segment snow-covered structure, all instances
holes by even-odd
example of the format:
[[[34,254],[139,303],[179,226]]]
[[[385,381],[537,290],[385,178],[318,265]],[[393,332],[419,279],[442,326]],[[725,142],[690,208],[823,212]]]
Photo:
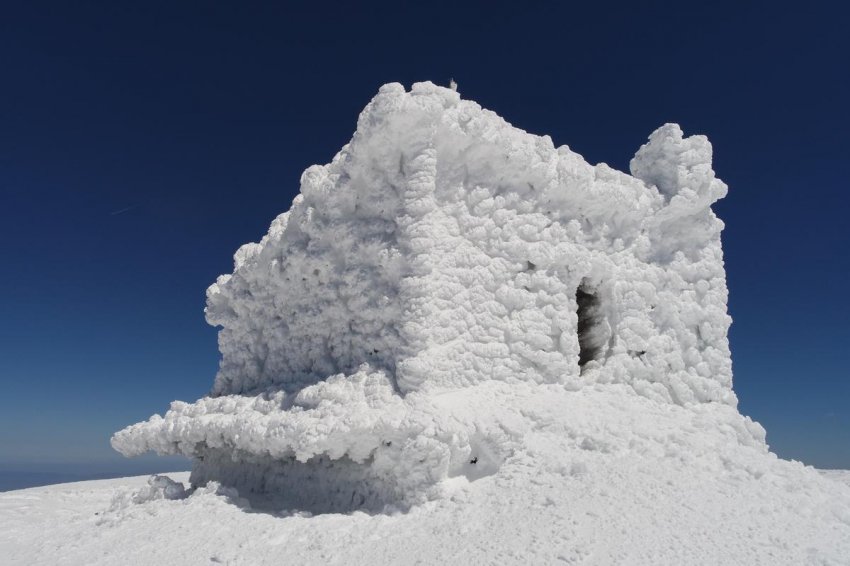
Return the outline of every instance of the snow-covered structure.
[[[149,450],[190,455],[198,460],[192,481],[219,480],[250,490],[285,492],[302,503],[340,509],[354,498],[367,507],[412,501],[447,476],[462,475],[472,479],[493,473],[510,453],[511,427],[491,412],[496,396],[506,404],[511,391],[528,391],[529,386],[627,389],[659,403],[677,405],[716,403],[734,413],[726,304],[727,294],[720,239],[723,225],[710,208],[727,190],[711,169],[712,148],[704,136],[684,137],[678,125],[666,124],[654,132],[631,161],[631,176],[603,165],[590,165],[568,148],[518,129],[450,89],[419,82],[408,92],[399,84],[385,85],[361,114],[354,136],[329,165],[308,167],[290,210],[276,218],[260,243],[247,244],[236,252],[234,273],[222,276],[208,289],[207,321],[220,327],[221,366],[210,396],[192,404],[175,402],[167,414],[117,432],[112,445],[128,456]],[[748,432],[758,443],[764,432],[757,425]]]

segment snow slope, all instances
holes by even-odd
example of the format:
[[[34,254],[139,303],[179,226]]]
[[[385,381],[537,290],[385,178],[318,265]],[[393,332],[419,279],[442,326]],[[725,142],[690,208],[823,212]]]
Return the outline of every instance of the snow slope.
[[[210,485],[181,500],[158,499],[134,503],[130,495],[144,486],[145,477],[70,484],[0,494],[0,554],[9,565],[102,564],[455,564],[816,565],[850,565],[850,487],[800,464],[777,459],[761,446],[739,442],[749,437],[743,420],[731,418],[733,408],[683,407],[653,402],[621,386],[568,392],[556,386],[521,387],[508,408],[497,399],[505,384],[493,383],[481,391],[463,390],[443,403],[479,413],[497,413],[504,432],[522,440],[494,473],[480,477],[458,475],[442,483],[442,496],[405,511],[322,513],[261,501],[253,508],[231,491]],[[171,476],[185,483],[186,474]]]
[[[844,470],[830,469],[818,470],[823,476],[834,480],[842,483],[846,485],[850,486],[850,471]]]

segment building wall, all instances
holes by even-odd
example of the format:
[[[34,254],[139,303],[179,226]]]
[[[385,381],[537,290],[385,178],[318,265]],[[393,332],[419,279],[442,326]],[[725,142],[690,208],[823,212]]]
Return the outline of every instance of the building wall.
[[[550,138],[529,135],[450,90],[422,82],[407,93],[400,85],[386,85],[360,116],[354,138],[328,166],[308,168],[302,179],[302,192],[288,212],[277,219],[262,243],[245,245],[237,254],[234,275],[221,277],[208,291],[208,321],[221,326],[220,342],[223,358],[214,393],[244,393],[275,385],[292,391],[336,373],[351,373],[363,363],[389,371],[400,393],[423,388],[463,387],[485,380],[561,383],[576,388],[588,383],[628,382],[640,393],[678,403],[717,401],[732,403],[725,278],[719,236],[722,225],[709,208],[727,189],[711,171],[711,146],[703,136],[684,138],[678,126],[668,125],[657,130],[631,163],[634,177],[602,165],[592,166],[566,147],[555,148]],[[581,366],[576,295],[580,285],[599,302],[593,320],[595,358]]]

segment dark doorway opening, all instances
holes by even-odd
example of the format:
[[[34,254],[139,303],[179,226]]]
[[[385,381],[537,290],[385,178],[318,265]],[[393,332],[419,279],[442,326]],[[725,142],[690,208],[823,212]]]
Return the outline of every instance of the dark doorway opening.
[[[578,339],[580,348],[579,357],[579,366],[583,368],[590,361],[599,359],[602,355],[607,338],[603,322],[603,317],[599,297],[593,288],[583,281],[576,291],[576,295],[578,322]]]

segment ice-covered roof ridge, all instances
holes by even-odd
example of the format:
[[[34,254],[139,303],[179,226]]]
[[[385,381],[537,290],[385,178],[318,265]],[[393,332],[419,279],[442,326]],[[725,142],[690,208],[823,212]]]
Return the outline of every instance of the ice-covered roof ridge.
[[[549,152],[555,160],[561,155],[584,162],[581,155],[574,152],[566,145],[555,147],[550,136],[532,134],[514,126],[496,114],[480,107],[476,102],[462,99],[457,91],[438,86],[430,82],[414,83],[408,93],[400,83],[390,83],[383,86],[361,114],[352,144],[377,132],[394,116],[412,113],[411,109],[401,102],[408,99],[421,113],[433,115],[434,127],[462,130],[464,134],[496,142],[500,136],[514,145],[515,155],[525,152]],[[600,171],[597,175],[607,176],[638,187],[642,185],[649,190],[647,194],[655,201],[653,188],[668,200],[683,189],[689,188],[698,192],[710,192],[714,202],[726,194],[725,184],[715,178],[711,169],[712,147],[706,136],[697,135],[686,138],[678,124],[666,123],[653,132],[631,161],[629,174],[612,168],[605,163],[583,164]],[[658,208],[664,204],[659,201],[655,203]]]

